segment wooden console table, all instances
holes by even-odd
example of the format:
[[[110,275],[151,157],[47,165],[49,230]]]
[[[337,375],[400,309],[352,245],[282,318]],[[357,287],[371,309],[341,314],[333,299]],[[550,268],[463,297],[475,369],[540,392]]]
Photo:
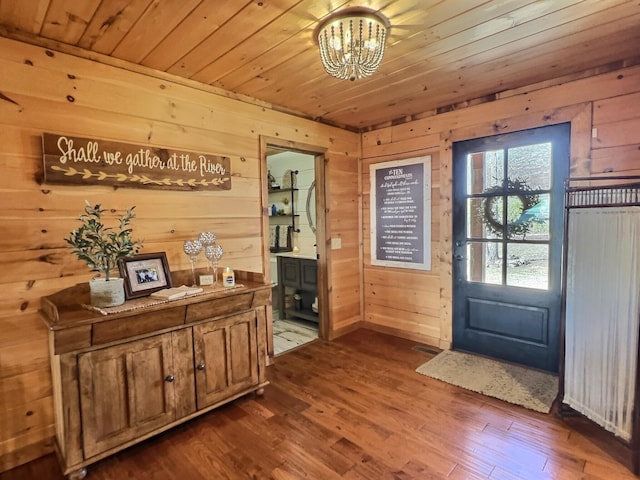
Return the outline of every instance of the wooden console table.
[[[53,380],[57,453],[64,473],[71,479],[84,478],[88,465],[250,392],[262,393],[266,382],[266,307],[270,302],[271,286],[243,281],[243,285],[232,289],[216,288],[199,295],[119,313],[105,315],[82,306],[89,303],[88,284],[80,284],[42,299],[41,314],[49,330],[51,367]]]

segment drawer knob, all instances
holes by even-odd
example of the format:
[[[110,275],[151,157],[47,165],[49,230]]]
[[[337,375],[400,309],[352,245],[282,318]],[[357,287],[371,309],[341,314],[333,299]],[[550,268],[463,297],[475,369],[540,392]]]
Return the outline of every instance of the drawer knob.
[[[170,383],[174,381],[174,376],[172,375],[168,375],[165,379],[165,381]]]
[[[201,371],[205,369],[205,363],[203,362],[199,364],[198,364],[196,368]]]

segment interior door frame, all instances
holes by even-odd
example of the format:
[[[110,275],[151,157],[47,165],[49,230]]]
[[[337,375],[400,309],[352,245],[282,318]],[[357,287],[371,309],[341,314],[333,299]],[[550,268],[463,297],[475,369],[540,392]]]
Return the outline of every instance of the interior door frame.
[[[268,169],[267,164],[267,153],[269,146],[285,151],[292,151],[314,156],[314,163],[316,207],[316,241],[318,282],[317,286],[318,304],[323,306],[318,313],[319,338],[327,340],[330,329],[328,313],[330,309],[328,289],[328,266],[330,262],[331,251],[326,245],[327,234],[326,229],[327,222],[326,197],[326,165],[328,150],[324,147],[284,139],[278,137],[260,136],[260,179],[262,214],[262,244],[265,281],[270,278],[269,224],[268,209],[269,208],[267,182]],[[272,310],[269,308],[267,317],[268,353],[269,357],[273,357],[274,352],[273,343],[273,323]]]

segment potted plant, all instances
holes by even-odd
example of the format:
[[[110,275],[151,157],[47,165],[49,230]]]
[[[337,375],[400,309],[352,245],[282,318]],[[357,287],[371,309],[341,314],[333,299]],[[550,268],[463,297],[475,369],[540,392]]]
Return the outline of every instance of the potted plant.
[[[142,242],[131,238],[130,222],[135,216],[134,210],[135,206],[127,209],[123,215],[118,218],[119,225],[117,230],[104,225],[102,217],[107,210],[102,208],[100,204],[92,205],[85,200],[84,214],[79,215],[78,220],[83,223],[77,230],[73,230],[65,240],[73,250],[74,254],[88,265],[91,270],[96,271],[102,275],[90,280],[91,305],[98,307],[104,307],[120,305],[125,302],[123,278],[112,277],[112,271],[117,270],[119,259],[130,256],[138,252],[142,246]]]

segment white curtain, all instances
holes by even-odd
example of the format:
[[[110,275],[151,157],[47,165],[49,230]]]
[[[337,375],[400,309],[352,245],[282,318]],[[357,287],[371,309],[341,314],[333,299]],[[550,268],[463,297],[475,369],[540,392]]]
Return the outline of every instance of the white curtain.
[[[608,207],[600,208],[571,209],[569,217],[567,283],[564,402],[609,431],[627,441],[631,439],[635,383],[638,349],[640,273],[640,207]]]

